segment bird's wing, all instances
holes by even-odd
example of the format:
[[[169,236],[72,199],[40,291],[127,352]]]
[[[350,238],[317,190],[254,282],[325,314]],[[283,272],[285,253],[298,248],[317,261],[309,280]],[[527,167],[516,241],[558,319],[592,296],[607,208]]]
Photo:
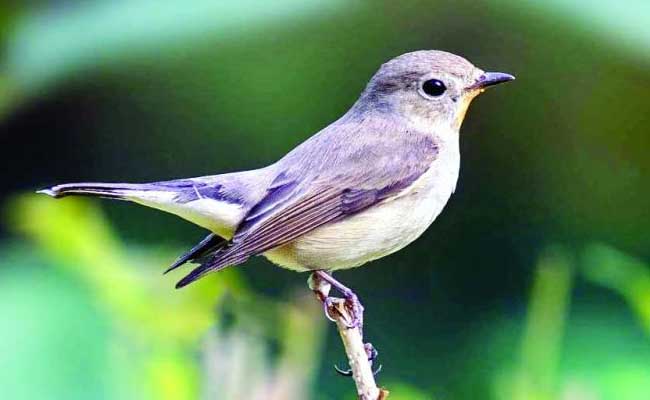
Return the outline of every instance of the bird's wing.
[[[213,233],[211,233],[191,249],[182,255],[164,272],[165,274],[181,266],[187,262],[194,262],[199,261],[211,254],[221,249],[227,242],[226,240]]]
[[[379,137],[365,138],[363,143],[343,152],[337,151],[328,155],[314,154],[311,160],[301,154],[300,159],[309,160],[295,164],[287,163],[287,169],[278,175],[267,191],[266,196],[251,209],[229,243],[211,256],[178,283],[177,287],[185,286],[209,272],[221,269],[229,265],[242,263],[250,257],[287,243],[321,226],[350,216],[399,193],[410,185],[430,168],[438,153],[437,143],[430,136],[413,132],[405,132],[402,136],[388,140]],[[307,165],[314,169],[309,173],[300,170]],[[313,162],[320,157],[322,165]]]

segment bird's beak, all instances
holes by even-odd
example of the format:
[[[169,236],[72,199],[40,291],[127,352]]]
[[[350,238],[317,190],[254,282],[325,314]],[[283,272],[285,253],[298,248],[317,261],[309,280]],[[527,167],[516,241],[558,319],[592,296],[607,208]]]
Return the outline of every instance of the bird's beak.
[[[482,91],[488,87],[496,85],[502,83],[510,81],[515,80],[514,76],[506,73],[496,72],[485,72],[480,76],[474,84],[470,85],[467,89],[471,91],[472,90],[480,90]]]

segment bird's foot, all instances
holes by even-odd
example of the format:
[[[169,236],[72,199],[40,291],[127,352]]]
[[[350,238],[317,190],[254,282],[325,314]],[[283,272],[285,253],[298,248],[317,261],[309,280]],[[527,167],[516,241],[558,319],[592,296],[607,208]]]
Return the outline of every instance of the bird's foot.
[[[323,271],[315,271],[310,278],[310,286],[317,294],[322,302],[327,318],[331,320],[336,321],[332,316],[332,310],[336,311],[339,303],[336,299],[329,296],[329,289],[333,287],[342,294],[345,300],[343,305],[348,312],[346,318],[343,322],[348,329],[359,328],[361,331],[363,327],[363,316],[364,308],[357,296],[351,289],[342,284],[327,273]],[[323,288],[323,282],[327,287]]]
[[[348,329],[359,329],[359,333],[363,338],[363,320],[364,308],[357,296],[353,291],[336,280],[329,274],[323,271],[314,271],[309,278],[309,286],[321,302],[323,306],[324,313],[329,320],[333,322],[339,322]],[[364,349],[371,367],[378,355],[377,351],[371,343],[364,343]],[[344,370],[335,365],[336,372],[343,376],[352,376],[352,369]],[[329,294],[332,287],[342,294],[343,298],[331,297]],[[374,375],[378,374],[382,368],[381,363],[373,372]]]
[[[371,367],[374,362],[378,356],[378,352],[371,343],[364,343],[364,347],[369,360]],[[335,371],[339,374],[347,377],[352,376],[352,369],[348,369],[344,370],[340,368],[336,365],[334,365]],[[376,376],[382,369],[383,365],[381,363],[372,373]]]
[[[351,319],[346,325],[349,329],[359,328],[362,332],[363,328],[363,318],[364,308],[356,295],[351,291],[349,295],[344,294],[346,300],[344,305],[348,308]]]
[[[330,309],[331,309],[336,307],[336,303],[334,299],[331,297],[324,297],[326,298],[322,299],[323,310],[326,317],[328,319],[332,322],[336,323],[337,319],[331,316]]]

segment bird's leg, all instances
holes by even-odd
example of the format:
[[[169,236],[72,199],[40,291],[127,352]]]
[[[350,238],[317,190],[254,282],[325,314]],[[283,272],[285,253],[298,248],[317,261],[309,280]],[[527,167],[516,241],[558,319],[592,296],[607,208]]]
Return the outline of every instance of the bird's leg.
[[[320,270],[313,273],[316,277],[328,283],[342,294],[346,300],[346,306],[350,309],[352,320],[347,323],[348,328],[359,328],[361,331],[363,327],[363,315],[364,309],[356,294],[350,289],[335,279],[325,271]],[[329,313],[327,318],[330,318]]]
[[[318,299],[322,304],[324,313],[328,320],[332,322],[337,322],[336,318],[334,318],[330,312],[330,309],[333,309],[335,305],[335,299],[329,296],[331,288],[330,284],[322,280],[317,276],[313,272],[309,278],[308,282],[309,288],[314,292]]]
[[[311,274],[308,282],[311,289],[316,295],[318,299],[323,305],[324,312],[327,318],[334,322],[340,322],[346,329],[358,329],[361,338],[363,338],[362,328],[363,320],[363,307],[359,301],[357,296],[348,288],[336,280],[329,274],[323,271],[316,271]],[[363,343],[363,349],[365,352],[371,368],[378,355],[377,351],[371,343]],[[329,296],[330,291],[332,287],[336,288],[345,298],[345,300]],[[335,365],[334,368],[340,375],[347,376],[352,376],[352,369],[344,370]],[[347,310],[344,317],[339,308],[342,304]],[[382,367],[381,365],[371,372],[375,375],[381,371]],[[339,319],[333,317],[335,312],[339,313]]]

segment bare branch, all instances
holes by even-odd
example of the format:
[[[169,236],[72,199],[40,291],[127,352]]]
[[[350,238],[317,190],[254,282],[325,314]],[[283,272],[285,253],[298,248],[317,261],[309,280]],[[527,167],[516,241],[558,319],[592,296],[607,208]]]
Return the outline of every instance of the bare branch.
[[[349,328],[353,319],[351,312],[348,308],[344,299],[339,298],[328,297],[331,288],[330,284],[312,275],[309,281],[310,288],[316,295],[319,301],[327,308],[326,311],[335,321],[348,358],[349,364],[356,387],[359,400],[382,400],[387,398],[389,393],[387,390],[378,388],[372,369],[372,365],[368,353],[368,346],[364,345],[362,331],[360,327]],[[329,298],[329,307],[325,306],[325,301]]]

